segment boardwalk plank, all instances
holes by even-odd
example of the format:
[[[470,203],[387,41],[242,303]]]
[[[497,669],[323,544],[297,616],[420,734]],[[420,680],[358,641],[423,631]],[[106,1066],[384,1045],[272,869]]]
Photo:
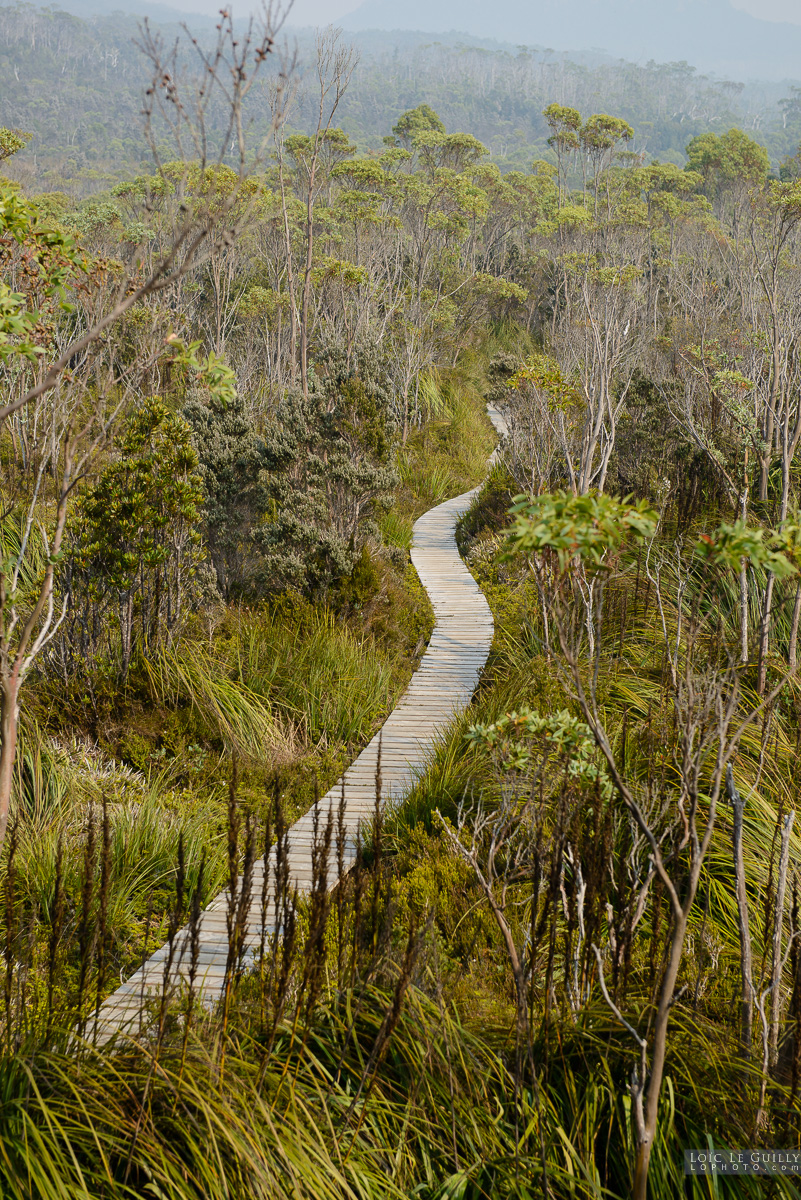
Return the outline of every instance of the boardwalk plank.
[[[403,696],[378,733],[329,792],[318,801],[321,823],[337,811],[345,783],[346,867],[352,865],[359,824],[373,816],[375,800],[375,773],[381,742],[381,803],[403,799],[425,773],[437,745],[456,715],[468,707],[490,649],[494,625],[487,601],[458,553],[453,530],[459,517],[470,506],[478,488],[440,504],[421,516],[415,525],[411,559],[432,604],[436,623],[427,649]],[[137,1030],[142,996],[156,998],[163,985],[168,949],[162,946],[103,1003],[98,1024],[98,1041],[102,1042],[121,1031]],[[227,892],[223,892],[212,900],[200,918],[197,988],[208,1003],[219,997],[224,982],[228,955]],[[313,809],[289,829],[289,869],[294,886],[307,891],[312,881]],[[247,917],[247,951],[257,953],[262,934],[260,914],[257,910],[263,875],[261,862],[254,871],[253,902]],[[176,958],[171,975],[185,979],[188,973],[188,952],[182,954],[187,932],[183,929],[176,938]],[[493,409],[487,411],[499,432],[505,432],[502,420]],[[333,847],[328,861],[334,868],[337,856]]]

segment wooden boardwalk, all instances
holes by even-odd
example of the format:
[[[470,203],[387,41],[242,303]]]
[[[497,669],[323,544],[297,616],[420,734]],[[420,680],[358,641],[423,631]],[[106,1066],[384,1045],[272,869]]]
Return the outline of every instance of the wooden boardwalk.
[[[458,553],[454,533],[459,516],[469,508],[479,488],[429,509],[415,524],[411,558],[432,605],[436,623],[427,649],[404,695],[376,735],[332,789],[318,801],[320,824],[323,828],[331,811],[336,816],[343,790],[346,836],[345,867],[352,865],[359,824],[370,820],[375,806],[375,781],[380,738],[382,802],[402,800],[426,771],[432,755],[454,716],[469,706],[493,639],[493,618],[485,598]],[[97,1032],[99,1042],[139,1024],[143,997],[158,994],[163,986],[168,951],[165,945],[105,1001],[100,1011]],[[224,891],[210,903],[201,916],[196,990],[209,1002],[220,996],[229,952],[227,923],[228,893]],[[312,851],[315,813],[313,808],[288,831],[290,879],[300,892],[309,890],[312,878]],[[261,936],[261,895],[263,863],[256,862],[246,938],[246,953],[257,951]],[[190,958],[186,950],[171,967],[170,983],[187,977]],[[506,432],[500,415],[489,409],[489,415],[499,432]],[[176,946],[186,943],[185,930],[176,936]],[[336,879],[336,869],[328,871],[332,884]]]

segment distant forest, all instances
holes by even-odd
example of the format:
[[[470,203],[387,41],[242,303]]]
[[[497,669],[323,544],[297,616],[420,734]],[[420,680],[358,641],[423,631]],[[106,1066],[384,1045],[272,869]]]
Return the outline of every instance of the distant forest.
[[[686,63],[636,65],[597,56],[572,57],[526,48],[493,48],[487,43],[432,42],[419,34],[355,34],[350,38],[362,57],[339,113],[340,124],[362,152],[378,148],[400,114],[424,102],[434,107],[450,131],[468,130],[483,141],[501,170],[528,169],[533,159],[553,159],[542,109],[552,101],[584,111],[612,112],[626,120],[636,132],[631,148],[661,162],[685,163],[685,147],[697,134],[739,126],[767,148],[774,172],[801,144],[801,88],[786,84],[747,84],[704,77]],[[14,160],[13,172],[31,191],[65,190],[75,198],[93,194],[152,165],[142,132],[142,93],[147,84],[146,66],[137,46],[139,21],[121,14],[86,21],[60,11],[17,4],[0,6],[0,83],[4,124],[33,134],[27,149]],[[267,84],[251,92],[248,115],[256,130],[269,127]],[[301,79],[314,54],[309,33],[287,38],[297,55]],[[299,131],[308,127],[312,116],[301,90],[290,121]],[[203,21],[197,37],[213,37],[212,24]],[[165,26],[163,35],[169,42],[178,29]]]

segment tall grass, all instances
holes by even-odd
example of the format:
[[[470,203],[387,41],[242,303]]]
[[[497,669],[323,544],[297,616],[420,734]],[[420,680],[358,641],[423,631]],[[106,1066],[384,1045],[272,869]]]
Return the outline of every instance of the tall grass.
[[[75,982],[75,945],[86,865],[86,833],[90,825],[97,852],[104,820],[108,819],[108,874],[104,889],[104,920],[108,941],[107,963],[114,979],[131,972],[138,963],[143,927],[149,919],[153,939],[158,938],[171,901],[178,843],[182,842],[187,887],[196,887],[203,863],[203,902],[221,888],[224,880],[224,840],[219,798],[212,793],[192,796],[176,786],[174,768],[165,767],[147,777],[115,763],[95,747],[78,742],[65,746],[52,743],[28,720],[23,727],[12,812],[15,846],[15,904],[23,926],[27,920],[36,942],[40,923],[51,924],[60,902],[63,910],[54,949],[61,955],[55,988],[63,1000]]]
[[[482,1012],[453,1004],[453,980],[440,971],[431,925],[398,927],[391,874],[377,817],[369,866],[361,856],[350,879],[339,877],[336,903],[328,901],[324,858],[317,853],[310,899],[298,909],[280,867],[282,840],[280,810],[275,810],[269,838],[276,837],[276,870],[261,905],[276,916],[276,932],[265,941],[252,971],[232,973],[230,1000],[216,1006],[193,1004],[177,992],[161,1018],[154,1008],[142,1035],[95,1047],[87,1021],[87,1042],[77,1040],[72,1025],[32,1020],[19,1043],[5,1035],[0,1053],[0,1194],[18,1199],[160,1196],[174,1200],[298,1198],[460,1197],[481,1200],[549,1196],[556,1200],[621,1200],[630,1193],[631,1128],[626,1099],[632,1054],[605,1006],[590,1003],[576,1021],[542,1025],[534,1047],[537,1076],[520,1075],[506,1027],[482,1020]],[[681,1178],[682,1147],[742,1143],[748,1114],[731,1097],[732,1074],[708,1024],[688,1013],[670,1053],[671,1080],[656,1147],[653,1196],[707,1196],[706,1181]],[[12,1010],[36,995],[35,963],[19,955],[12,981]],[[1,923],[23,949],[22,923],[6,902]],[[737,1180],[739,1196],[764,1195],[759,1180]],[[237,855],[240,823],[232,809],[228,833]],[[797,1196],[791,1182],[778,1178],[773,1195]],[[726,1119],[725,1127],[709,1112],[710,1099]],[[319,829],[318,848],[333,835]]]
[[[227,751],[258,761],[285,762],[292,756],[292,730],[281,726],[262,697],[257,696],[242,680],[231,679],[228,664],[211,653],[201,643],[184,640],[178,646],[161,648],[153,659],[144,659],[144,666],[156,695],[162,704],[173,706],[182,701],[194,706],[221,740]]]
[[[412,431],[399,455],[398,468],[403,487],[399,502],[400,511],[415,517],[433,505],[466,491],[480,483],[486,474],[487,460],[498,440],[486,415],[484,395],[473,379],[459,367],[447,372],[441,372],[437,382],[437,403],[428,421]]]
[[[429,506],[438,504],[456,493],[459,486],[456,477],[448,465],[433,463],[407,451],[399,458],[398,469],[401,481],[415,496],[417,500]]]
[[[232,754],[258,774],[283,769],[294,776],[305,767],[324,775],[368,741],[397,700],[411,669],[402,642],[382,644],[374,634],[360,635],[331,612],[294,599],[256,610],[230,609],[211,637],[202,642],[196,632],[142,660],[138,667],[154,711],[179,715],[165,720],[167,745],[158,754],[188,770],[191,750],[206,767],[190,783],[201,790],[213,782],[215,757]],[[141,724],[152,739],[145,716]],[[404,619],[396,608],[393,620]]]
[[[394,546],[407,551],[411,548],[413,537],[413,521],[409,517],[399,513],[396,509],[392,509],[381,517],[379,525],[383,540],[387,545]]]
[[[239,684],[270,707],[285,727],[291,726],[307,744],[353,746],[369,740],[381,719],[392,709],[403,682],[399,665],[390,655],[379,653],[372,639],[363,639],[329,612],[298,605],[288,611],[274,610],[261,614],[241,614],[236,617],[228,647],[229,661]]]

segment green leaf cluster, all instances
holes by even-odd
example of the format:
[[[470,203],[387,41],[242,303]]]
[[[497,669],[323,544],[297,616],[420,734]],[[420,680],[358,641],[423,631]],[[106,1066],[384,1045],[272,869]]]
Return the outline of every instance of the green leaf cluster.
[[[489,750],[501,772],[525,773],[531,766],[547,757],[556,756],[564,761],[567,774],[572,780],[589,785],[599,784],[604,798],[611,797],[613,786],[606,773],[594,760],[597,753],[595,740],[589,727],[564,709],[545,716],[527,707],[504,715],[490,725],[476,724],[469,727],[465,737],[472,746]]]
[[[44,352],[43,342],[46,338],[50,321],[49,302],[65,310],[68,306],[64,294],[65,288],[80,269],[85,269],[85,260],[73,238],[68,234],[52,226],[34,204],[23,198],[9,185],[0,181],[0,264],[6,270],[10,264],[10,253],[16,248],[22,259],[27,286],[27,293],[15,291],[4,279],[0,279],[0,361],[4,363],[14,359],[36,363]]]
[[[507,555],[523,554],[528,555],[551,551],[557,555],[560,570],[564,572],[573,560],[578,559],[587,567],[596,570],[601,569],[609,553],[621,549],[627,542],[644,540],[653,537],[657,524],[657,514],[644,500],[633,503],[604,494],[573,495],[564,491],[535,497],[517,496],[510,511],[514,523],[507,541]]]
[[[151,397],[129,415],[117,442],[118,455],[103,471],[94,486],[81,497],[79,508],[83,535],[81,557],[93,576],[93,590],[110,588],[121,594],[129,593],[141,571],[147,573],[166,564],[176,532],[184,532],[190,545],[197,547],[200,540],[197,530],[203,498],[202,481],[188,423],[156,397]]]
[[[574,382],[565,376],[558,364],[552,357],[542,354],[536,354],[527,359],[525,364],[509,380],[508,389],[515,392],[521,392],[530,386],[545,393],[552,408],[564,412],[582,403],[582,396]]]
[[[788,555],[793,540],[790,527],[785,528],[784,534],[769,536],[764,529],[750,527],[741,519],[732,524],[722,523],[710,534],[702,534],[696,543],[694,549],[695,556],[704,563],[719,569],[738,572],[744,561],[753,567],[760,566],[780,579],[797,574],[798,568]]]

